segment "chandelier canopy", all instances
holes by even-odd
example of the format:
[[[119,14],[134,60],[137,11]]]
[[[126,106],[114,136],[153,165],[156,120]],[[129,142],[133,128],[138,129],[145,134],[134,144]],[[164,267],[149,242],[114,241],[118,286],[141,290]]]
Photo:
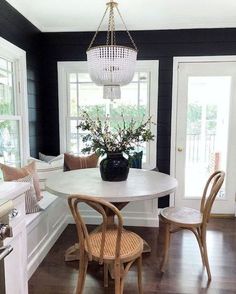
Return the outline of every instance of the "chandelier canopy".
[[[103,99],[118,99],[121,95],[120,86],[126,85],[132,81],[134,75],[137,56],[137,48],[135,43],[125,24],[118,8],[118,4],[112,0],[107,3],[107,7],[97,30],[95,33],[87,51],[87,56],[88,70],[91,78],[97,85],[104,86],[103,95]],[[122,21],[133,47],[122,46],[116,44],[115,22],[114,13],[115,9]],[[97,46],[92,46],[95,40],[101,26],[108,11],[109,11],[109,16],[107,36],[105,45]]]

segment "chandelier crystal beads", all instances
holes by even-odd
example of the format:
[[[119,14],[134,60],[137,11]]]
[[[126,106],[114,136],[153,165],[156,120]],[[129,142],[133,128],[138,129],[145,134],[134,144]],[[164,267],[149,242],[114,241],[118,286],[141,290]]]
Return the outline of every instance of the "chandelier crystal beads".
[[[102,19],[96,32],[91,42],[87,51],[87,60],[89,73],[91,78],[97,85],[104,86],[103,95],[103,99],[111,99],[111,100],[120,98],[121,94],[120,87],[129,83],[132,81],[134,75],[136,62],[137,58],[137,48],[126,26],[118,8],[118,3],[111,1],[107,3],[107,7]],[[133,47],[122,46],[116,44],[115,22],[114,15],[114,10],[116,10],[122,21]],[[105,17],[109,10],[109,18],[107,36],[106,44],[99,46],[93,46],[94,42]]]

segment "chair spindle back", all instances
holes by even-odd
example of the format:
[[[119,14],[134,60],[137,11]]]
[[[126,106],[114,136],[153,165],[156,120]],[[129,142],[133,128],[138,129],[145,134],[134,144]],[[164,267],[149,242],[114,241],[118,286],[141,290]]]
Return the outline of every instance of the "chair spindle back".
[[[99,263],[102,264],[104,256],[104,248],[106,233],[108,226],[108,217],[112,215],[117,216],[118,224],[113,229],[117,231],[116,234],[116,244],[115,255],[117,260],[120,256],[121,236],[123,225],[123,219],[121,214],[119,210],[115,206],[110,203],[100,199],[88,196],[78,195],[72,195],[68,197],[68,203],[76,224],[79,241],[80,247],[80,254],[84,253],[85,246],[87,246],[89,260],[92,260],[92,254],[88,231],[82,216],[81,217],[79,204],[84,203],[86,204],[98,212],[102,217],[102,222],[101,227],[102,235],[100,247],[100,254]]]
[[[209,220],[211,210],[215,199],[224,181],[225,175],[226,174],[222,171],[216,171],[210,176],[205,186],[202,197],[200,210],[203,214],[203,222],[208,222]]]

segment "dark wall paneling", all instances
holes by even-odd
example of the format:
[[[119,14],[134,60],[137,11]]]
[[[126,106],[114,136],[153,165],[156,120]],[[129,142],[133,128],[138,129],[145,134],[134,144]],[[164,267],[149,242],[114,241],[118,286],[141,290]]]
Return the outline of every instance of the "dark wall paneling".
[[[162,172],[169,173],[170,169],[170,152],[171,118],[172,84],[173,56],[191,56],[232,55],[236,54],[236,29],[196,29],[192,30],[173,30],[151,31],[139,31],[131,32],[139,50],[138,58],[150,60],[154,59],[159,59],[159,83],[158,106],[157,165]],[[57,67],[57,61],[82,61],[86,60],[86,49],[94,33],[47,33],[43,34],[43,56],[44,90],[43,88],[44,110],[45,114],[50,113],[45,122],[45,133],[47,144],[43,146],[46,153],[59,154],[58,102]],[[161,207],[168,204],[168,197],[161,199],[160,204]],[[104,34],[100,34],[99,43],[104,39]],[[124,39],[123,34],[117,38]]]
[[[28,97],[29,116],[30,152],[31,156],[37,157],[39,152],[42,148],[42,142],[44,141],[42,129],[42,124],[41,117],[43,113],[40,99],[41,95],[41,78],[40,76],[41,72],[40,68],[41,66],[40,59],[41,37],[40,31],[36,28],[10,5],[4,0],[0,0],[0,36],[26,51],[27,57],[27,75]]]

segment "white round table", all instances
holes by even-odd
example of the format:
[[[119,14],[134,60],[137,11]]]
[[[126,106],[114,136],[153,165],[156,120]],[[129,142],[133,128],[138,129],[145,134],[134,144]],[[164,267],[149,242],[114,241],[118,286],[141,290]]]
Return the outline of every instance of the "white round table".
[[[98,197],[110,202],[114,203],[138,201],[139,200],[148,200],[161,197],[169,194],[175,191],[177,186],[177,180],[171,176],[158,172],[139,169],[130,169],[127,181],[115,182],[110,182],[101,180],[100,172],[98,168],[89,168],[87,169],[83,169],[58,173],[48,178],[46,185],[46,189],[50,192],[60,197],[66,197],[72,194],[77,194],[87,196]]]
[[[57,173],[54,175],[49,177],[46,182],[46,190],[60,197],[66,198],[70,195],[75,194],[79,195],[97,197],[112,203],[120,210],[128,204],[129,202],[143,200],[149,200],[167,195],[175,191],[177,186],[177,180],[171,176],[158,172],[139,169],[130,169],[127,181],[113,182],[103,181],[101,178],[99,168],[86,168],[88,169],[83,169]],[[66,251],[65,256],[66,261],[79,260],[79,245],[75,244]],[[144,252],[150,252],[151,250],[149,245],[144,240]],[[114,215],[111,214],[108,219],[108,224],[114,224]]]

